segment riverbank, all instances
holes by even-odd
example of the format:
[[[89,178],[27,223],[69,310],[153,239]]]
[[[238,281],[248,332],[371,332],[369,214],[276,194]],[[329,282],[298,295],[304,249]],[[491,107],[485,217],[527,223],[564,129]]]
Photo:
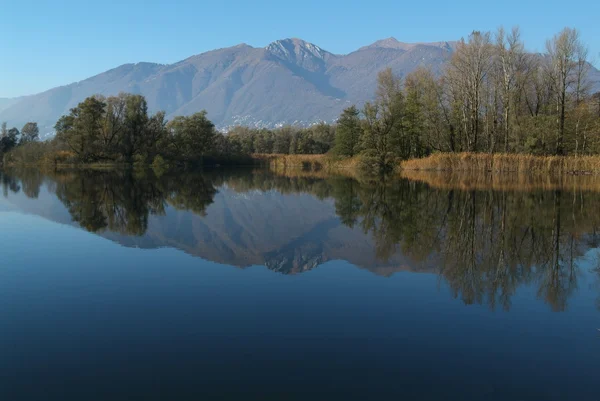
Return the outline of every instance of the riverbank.
[[[538,156],[519,154],[458,153],[438,153],[425,158],[408,160],[399,162],[398,171],[460,172],[495,173],[519,173],[535,175],[551,175],[556,176],[565,174],[574,175],[600,175],[600,156],[568,156],[564,157],[552,156]],[[355,175],[360,173],[360,157],[343,158],[327,155],[309,155],[257,154],[253,156],[257,163],[276,171],[343,173],[347,175]]]
[[[600,175],[600,156],[568,156],[564,157],[552,156],[538,156],[519,154],[457,153],[438,153],[425,158],[408,160],[399,162],[397,172],[403,175],[422,172],[500,173],[516,173],[535,176],[588,175]],[[250,156],[230,158],[205,157],[196,167],[223,167],[227,166],[266,167],[275,172],[299,175],[332,174],[350,176],[364,176],[367,172],[361,164],[360,156],[349,158],[343,158],[327,154],[310,155],[264,154],[254,154]],[[60,162],[30,164],[26,163],[10,163],[5,167],[28,166],[43,169],[97,169],[153,167],[162,170],[184,170],[195,167],[191,165],[164,162],[161,158],[161,163],[140,163],[128,164],[111,162],[83,164]]]

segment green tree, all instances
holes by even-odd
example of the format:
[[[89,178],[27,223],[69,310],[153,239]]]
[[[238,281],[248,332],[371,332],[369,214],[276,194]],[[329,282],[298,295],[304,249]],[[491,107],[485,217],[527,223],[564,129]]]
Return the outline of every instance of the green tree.
[[[273,153],[278,154],[285,154],[289,153],[290,147],[291,137],[290,132],[291,128],[285,127],[276,131],[274,135]]]
[[[359,143],[362,132],[361,123],[359,115],[360,113],[358,109],[354,105],[344,109],[337,122],[335,138],[335,152],[340,155],[354,157],[359,151]]]
[[[0,131],[0,154],[4,154],[10,152],[17,144],[17,139],[19,135],[19,131],[15,128],[7,129],[7,125],[6,122],[3,122]]]
[[[147,103],[144,97],[140,95],[127,95],[125,99],[125,112],[124,112],[122,137],[120,143],[121,153],[127,162],[132,162],[135,155],[139,155],[144,148],[147,137],[147,133],[149,121]]]
[[[38,124],[34,122],[28,122],[22,127],[21,133],[20,144],[23,144],[36,141],[39,139],[39,131]]]
[[[213,148],[214,139],[216,134],[214,125],[207,117],[206,110],[187,117],[176,117],[166,125],[175,151],[171,156],[175,158],[179,158],[187,162],[201,162],[203,156]]]
[[[311,127],[310,129],[314,143],[312,153],[317,154],[322,154],[327,153],[331,149],[332,149],[335,143],[335,128],[325,122],[321,122]]]
[[[89,97],[82,102],[76,107],[71,110],[69,115],[61,117],[55,126],[57,137],[65,143],[66,143],[70,150],[75,153],[80,160],[86,162],[91,162],[97,160],[99,156],[99,140],[104,119],[104,113],[106,104],[102,98],[94,97]]]
[[[363,124],[362,151],[365,167],[381,172],[393,170],[399,157],[401,140],[404,129],[402,122],[404,113],[404,100],[400,78],[395,76],[389,68],[378,74],[378,85],[375,102],[366,102],[363,113],[365,117]]]

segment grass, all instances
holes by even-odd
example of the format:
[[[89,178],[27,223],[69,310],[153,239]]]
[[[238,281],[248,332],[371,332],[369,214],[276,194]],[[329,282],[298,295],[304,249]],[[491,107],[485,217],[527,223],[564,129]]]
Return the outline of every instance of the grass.
[[[467,171],[537,173],[555,175],[568,174],[600,174],[600,156],[568,156],[564,157],[554,156],[537,156],[521,154],[460,153],[438,153],[422,159],[413,159],[401,162],[401,170],[426,171]]]

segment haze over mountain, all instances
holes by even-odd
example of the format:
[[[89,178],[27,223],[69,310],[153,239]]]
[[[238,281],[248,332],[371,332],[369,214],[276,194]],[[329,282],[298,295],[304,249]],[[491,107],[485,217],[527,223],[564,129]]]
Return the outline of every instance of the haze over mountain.
[[[456,42],[404,43],[390,37],[361,48],[347,55],[332,54],[316,45],[297,39],[278,40],[263,48],[257,48],[244,44],[199,54],[170,65],[148,63],[126,64],[82,81],[59,87],[34,95],[11,99],[0,99],[0,121],[7,121],[9,125],[19,127],[27,121],[36,121],[43,127],[42,132],[49,133],[57,119],[85,98],[95,94],[109,96],[124,92],[139,93],[146,97],[151,111],[165,110],[169,119],[177,115],[187,115],[206,109],[210,119],[220,128],[238,124],[263,127],[272,127],[285,124],[307,125],[320,121],[333,121],[344,108],[352,104],[360,105],[372,98],[375,90],[377,73],[388,66],[397,74],[406,75],[420,66],[425,66],[438,74],[455,49]],[[596,90],[600,90],[600,71],[592,68],[590,75]]]

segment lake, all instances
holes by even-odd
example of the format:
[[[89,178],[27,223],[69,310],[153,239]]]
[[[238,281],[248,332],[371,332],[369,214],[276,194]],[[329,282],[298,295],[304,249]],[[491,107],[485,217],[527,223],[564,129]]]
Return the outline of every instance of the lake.
[[[237,169],[156,177],[151,173],[116,171],[69,171],[45,174],[32,170],[1,172],[0,217],[0,400],[346,400],[385,399],[434,400],[600,400],[600,181],[594,178],[460,177],[421,174],[411,177],[375,181],[314,173],[279,175],[262,170]]]

